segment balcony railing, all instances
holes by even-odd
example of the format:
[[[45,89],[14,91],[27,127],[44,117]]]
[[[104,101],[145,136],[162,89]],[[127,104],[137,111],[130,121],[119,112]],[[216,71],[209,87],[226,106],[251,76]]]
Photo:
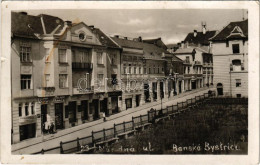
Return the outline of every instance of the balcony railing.
[[[190,60],[185,59],[184,62],[184,64],[189,65],[191,65]]]
[[[85,69],[92,70],[93,68],[93,64],[92,63],[80,62],[72,62],[72,69]]]
[[[213,67],[213,63],[203,63],[203,67]]]
[[[195,61],[195,63],[193,64],[197,65],[201,65],[203,64],[199,61]]]
[[[56,87],[38,87],[37,90],[37,96],[40,97],[54,96],[55,88]]]

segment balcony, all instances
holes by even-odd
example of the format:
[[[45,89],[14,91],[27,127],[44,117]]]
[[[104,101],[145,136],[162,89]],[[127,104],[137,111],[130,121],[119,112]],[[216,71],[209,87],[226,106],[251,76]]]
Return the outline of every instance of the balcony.
[[[184,61],[184,65],[191,65],[190,60],[185,59]]]
[[[213,63],[203,63],[203,67],[213,67]]]
[[[37,96],[40,97],[45,97],[54,96],[55,91],[55,87],[38,87],[37,90]]]
[[[72,69],[83,70],[92,70],[93,68],[93,64],[92,63],[80,62],[72,62]]]
[[[201,65],[203,64],[199,61],[195,61],[194,64],[195,65]]]
[[[91,88],[79,89],[81,88],[75,87],[73,89],[73,94],[88,94],[93,93],[93,89]]]

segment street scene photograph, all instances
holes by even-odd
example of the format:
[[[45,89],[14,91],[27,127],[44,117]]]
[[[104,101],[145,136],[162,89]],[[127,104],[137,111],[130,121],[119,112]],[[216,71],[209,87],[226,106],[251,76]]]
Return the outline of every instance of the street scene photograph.
[[[22,155],[75,154],[86,155],[90,154],[165,155],[248,155],[249,146],[248,89],[248,73],[250,66],[248,62],[248,40],[249,36],[248,19],[248,9],[81,9],[75,10],[67,9],[47,10],[11,10],[11,69],[10,73],[11,81],[11,132],[11,155]]]

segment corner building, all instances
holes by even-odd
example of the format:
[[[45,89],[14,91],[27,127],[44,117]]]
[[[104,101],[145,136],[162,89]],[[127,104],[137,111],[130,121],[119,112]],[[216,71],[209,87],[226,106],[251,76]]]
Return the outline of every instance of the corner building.
[[[122,92],[118,86],[116,79],[121,79],[120,74],[120,48],[107,36],[100,30],[93,26],[89,26],[82,22],[73,25],[70,21],[64,21],[57,17],[46,15],[31,16],[23,12],[21,13],[12,13],[12,22],[11,33],[12,31],[11,53],[12,67],[11,65],[12,89],[12,143],[16,143],[31,138],[43,136],[46,132],[45,127],[46,124],[54,123],[54,129],[58,131],[64,129],[79,125],[94,120],[99,119],[103,113],[109,115],[118,112],[118,99]]]

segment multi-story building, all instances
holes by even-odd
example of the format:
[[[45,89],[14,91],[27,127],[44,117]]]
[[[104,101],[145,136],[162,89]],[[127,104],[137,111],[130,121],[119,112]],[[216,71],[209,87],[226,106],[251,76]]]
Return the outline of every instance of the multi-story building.
[[[123,49],[122,54],[122,62],[121,60],[122,68],[122,73],[121,78],[125,88],[122,95],[122,110],[139,106],[147,102],[157,101],[158,99],[165,98],[168,94],[168,82],[165,76],[166,67],[166,63],[165,56],[170,54],[167,50],[153,43],[144,42],[141,37],[132,39],[125,37],[116,36],[111,38]]]
[[[115,81],[109,82],[104,78],[120,79],[120,48],[107,36],[101,31],[82,22],[75,24],[50,15],[43,15],[33,16],[23,12],[21,13],[12,13],[12,25],[11,30],[12,34],[11,53],[12,67],[11,65],[12,105],[12,141],[15,143],[30,138],[43,136],[46,125],[54,124],[56,130],[69,128],[90,121],[97,119],[104,113],[109,114],[117,111],[118,107],[118,96],[122,94],[118,89]]]
[[[213,62],[214,74],[214,85],[216,86],[218,95],[230,96],[235,97],[248,97],[248,20],[242,20],[244,21],[231,22],[219,32],[211,39],[212,43]]]

